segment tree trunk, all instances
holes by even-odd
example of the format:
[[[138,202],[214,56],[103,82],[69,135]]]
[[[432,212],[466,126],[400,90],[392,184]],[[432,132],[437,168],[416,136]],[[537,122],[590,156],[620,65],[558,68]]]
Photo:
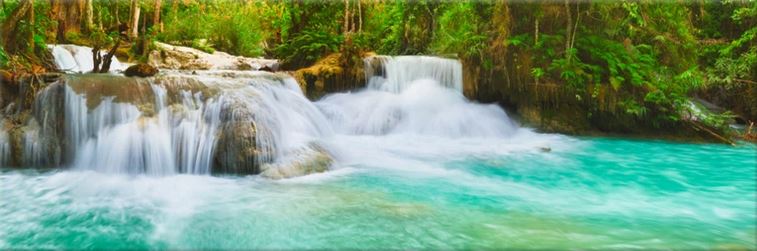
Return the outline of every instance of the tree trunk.
[[[147,15],[144,15],[142,19],[141,36],[140,38],[139,36],[139,42],[138,44],[140,45],[141,49],[140,51],[142,56],[146,57],[148,53],[147,28],[147,19],[148,19]]]
[[[567,17],[566,27],[565,46],[565,53],[566,58],[570,63],[571,57],[569,52],[571,48],[572,26],[572,17],[570,7],[570,0],[565,0],[564,4],[565,4],[566,13]]]
[[[29,33],[27,43],[27,49],[30,54],[34,54],[35,52],[35,48],[34,35],[35,29],[32,27],[35,27],[35,15],[33,5],[34,5],[34,1],[32,0],[28,0],[31,7],[28,11],[29,12],[28,17],[28,23],[32,28],[29,29]]]
[[[97,26],[98,30],[103,31],[105,31],[104,28],[105,25],[103,24],[102,15],[102,9],[100,8],[97,13]],[[106,32],[107,34],[107,31]]]
[[[117,49],[120,45],[121,41],[120,37],[119,37],[114,45],[111,49],[106,55],[103,59],[102,64],[102,66],[100,70],[100,73],[108,73],[112,62],[112,59]]]
[[[580,3],[576,3],[576,18],[574,28],[572,32],[572,35],[570,47],[571,49],[575,47],[575,40],[577,32],[578,26],[579,28],[580,16]]]
[[[179,0],[172,0],[172,4],[171,11],[173,17],[172,17],[175,22],[178,18],[178,10]]]
[[[129,34],[129,38],[133,40],[133,39],[137,38],[139,29],[140,8],[139,4],[139,0],[132,0],[131,5],[132,11],[130,21]]]
[[[63,6],[61,14],[59,18],[59,33],[63,34],[63,40],[65,40],[65,33],[70,32],[79,33],[81,26],[81,13],[79,6],[79,2],[70,0],[61,0]]]
[[[160,28],[160,18],[161,10],[162,0],[155,0],[155,6],[154,10],[152,23],[153,27],[159,28],[161,32],[163,30],[161,29]]]
[[[27,14],[32,8],[33,1],[29,0],[21,0],[18,6],[5,20],[2,26],[2,44],[7,52],[11,53],[17,49],[19,44],[14,41],[17,33],[17,25]],[[11,46],[10,42],[14,42],[15,46]]]
[[[538,44],[539,36],[539,18],[537,17],[535,18],[534,39],[534,45]]]
[[[349,0],[344,0],[344,6],[345,4],[344,11],[344,22],[343,33],[346,34],[349,32],[350,24],[349,19],[350,15],[349,6]]]
[[[50,15],[51,19],[56,21],[57,25],[55,30],[56,36],[56,43],[65,43],[65,27],[64,23],[65,21],[62,17],[62,5],[61,0],[50,0]]]
[[[114,10],[115,26],[120,28],[121,24],[121,22],[119,16],[119,10],[118,1],[114,1],[110,2],[112,3]]]
[[[94,27],[94,15],[93,4],[93,0],[86,0],[85,3],[85,10],[84,15],[85,13],[85,18],[83,26],[85,32],[92,32]]]
[[[358,12],[359,20],[358,31],[361,32],[362,32],[363,19],[362,12],[361,0],[357,0]]]
[[[92,49],[93,61],[93,67],[92,71],[93,73],[97,73],[100,72],[100,65],[102,58],[99,45],[95,45]]]

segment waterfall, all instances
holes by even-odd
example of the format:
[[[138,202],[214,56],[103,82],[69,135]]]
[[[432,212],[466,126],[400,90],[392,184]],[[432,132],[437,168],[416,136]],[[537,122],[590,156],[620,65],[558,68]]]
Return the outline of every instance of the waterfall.
[[[4,119],[0,119],[0,166],[6,166],[10,165],[11,157],[11,148],[10,139],[8,133],[3,127],[6,122]]]
[[[458,60],[427,56],[375,56],[364,59],[366,66],[366,79],[368,82],[368,88],[395,93],[399,93],[407,89],[414,81],[424,79],[430,79],[436,81],[438,85],[456,90],[462,93],[462,84],[463,80],[462,65]]]
[[[286,75],[261,72],[207,71],[196,75],[178,72],[153,78],[141,79],[97,74],[69,75],[39,92],[35,101],[33,116],[20,131],[21,156],[18,165],[38,167],[45,166],[68,166],[75,169],[91,169],[104,172],[161,175],[180,173],[200,174],[221,173],[259,173],[263,167],[270,168],[285,166],[287,160],[297,161],[289,155],[322,149],[312,145],[315,141],[333,133],[329,122],[302,93],[293,78]],[[8,166],[13,155],[9,131],[3,128],[0,132],[0,164]]]
[[[169,71],[152,78],[133,78],[103,74],[83,74],[67,75],[38,93],[32,114],[23,127],[3,128],[0,132],[0,165],[66,167],[116,173],[167,175],[178,173],[200,174],[221,173],[254,174],[258,173],[269,174],[273,177],[286,177],[291,174],[301,175],[311,170],[322,171],[325,167],[312,164],[330,165],[328,142],[332,135],[381,135],[398,134],[429,135],[442,138],[478,137],[487,138],[507,137],[516,131],[517,127],[499,106],[474,103],[462,96],[462,66],[457,60],[424,56],[377,56],[366,59],[366,76],[369,82],[365,89],[353,92],[331,94],[316,102],[307,100],[293,77],[283,73],[214,70],[193,72]],[[57,45],[51,47],[57,66],[73,71],[81,71],[91,66],[91,50],[85,47]],[[13,141],[22,146],[13,148]]]
[[[53,54],[56,65],[61,71],[75,73],[83,73],[91,71],[94,66],[92,49],[93,48],[68,44],[63,44],[59,45],[48,45],[48,49],[50,49],[52,54]],[[126,70],[127,66],[114,57],[111,63],[110,71],[114,72]],[[103,57],[108,51],[102,51]]]
[[[425,56],[378,56],[365,59],[366,78],[369,86],[364,90],[353,93],[342,93],[329,95],[317,103],[339,131],[349,134],[364,134],[381,135],[399,133],[434,135],[446,137],[505,137],[516,131],[517,127],[497,105],[484,105],[468,101],[462,94],[462,66],[457,60]]]

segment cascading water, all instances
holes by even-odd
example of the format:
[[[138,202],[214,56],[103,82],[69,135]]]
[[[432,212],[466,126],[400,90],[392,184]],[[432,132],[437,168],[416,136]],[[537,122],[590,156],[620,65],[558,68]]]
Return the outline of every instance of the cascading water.
[[[318,102],[319,107],[332,120],[332,124],[342,132],[354,134],[384,134],[395,133],[430,134],[446,137],[505,137],[515,132],[517,126],[509,120],[505,112],[496,105],[483,105],[470,102],[462,94],[462,66],[457,60],[424,56],[401,56],[395,57],[379,56],[366,59],[366,78],[368,82],[368,89],[354,93],[342,93],[329,96]],[[378,66],[374,65],[378,61]]]
[[[53,55],[57,67],[62,71],[76,73],[84,73],[92,70],[94,65],[92,48],[68,44],[63,44],[59,45],[47,45]],[[126,70],[127,66],[114,57],[111,62],[110,71],[114,72]],[[106,51],[101,51],[103,55],[107,53]]]
[[[428,79],[436,81],[438,85],[462,92],[463,75],[462,70],[462,66],[459,60],[427,56],[375,56],[365,58],[366,79],[370,89],[386,91],[394,93],[399,93],[413,85],[414,81]]]
[[[457,60],[422,56],[378,57],[366,59],[366,66],[371,62],[379,62],[378,66],[366,67],[367,89],[351,93],[333,94],[314,104],[306,99],[292,77],[286,75],[257,72],[225,71],[204,71],[196,75],[173,71],[151,79],[135,79],[103,75],[77,75],[68,76],[38,94],[33,118],[28,122],[22,137],[23,149],[19,164],[26,166],[70,166],[81,169],[93,169],[107,172],[162,175],[178,173],[205,174],[213,172],[248,173],[265,173],[269,169],[286,169],[287,164],[305,166],[326,152],[340,151],[331,138],[334,133],[345,135],[432,135],[438,138],[485,137],[508,137],[518,129],[497,105],[483,105],[470,102],[462,95],[462,66]],[[91,51],[84,46],[51,46],[60,68],[76,65],[79,69],[89,67]],[[3,163],[8,163],[11,147],[0,145],[0,153]],[[0,138],[9,136],[4,130]],[[274,176],[288,176],[277,172]]]
[[[71,166],[78,169],[92,169],[104,172],[161,175],[177,173],[208,174],[212,171],[235,173],[258,173],[269,164],[278,163],[291,153],[312,149],[313,141],[332,133],[327,121],[318,111],[316,107],[303,96],[294,80],[288,76],[263,72],[211,71],[195,75],[176,72],[150,79],[138,79],[98,74],[65,76],[59,82],[49,86],[38,94],[34,111],[35,116],[24,126],[20,144],[24,146],[18,162],[21,166]],[[1,161],[6,165],[10,158],[9,140],[4,140],[0,146]],[[8,132],[3,130],[0,134],[0,139],[8,137]]]

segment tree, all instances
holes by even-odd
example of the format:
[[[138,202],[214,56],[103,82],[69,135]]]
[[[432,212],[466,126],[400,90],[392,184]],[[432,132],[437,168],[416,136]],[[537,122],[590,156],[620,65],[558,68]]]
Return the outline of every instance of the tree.
[[[18,25],[23,18],[27,17],[32,21],[34,17],[33,8],[33,0],[21,0],[18,6],[13,10],[9,16],[4,22],[2,26],[2,31],[3,37],[1,38],[3,47],[10,53],[18,51],[24,44],[29,45],[33,45],[32,40],[22,42],[16,41],[18,33]]]
[[[94,17],[93,0],[85,0],[84,10],[85,18],[83,24],[83,30],[86,32],[92,32],[95,26],[94,25]]]
[[[161,20],[160,22],[162,0],[155,0],[154,11],[152,23],[153,23],[153,26],[158,27],[158,30],[161,31],[163,30]]]
[[[134,40],[138,37],[140,12],[140,7],[139,0],[131,0],[130,14],[129,31],[128,35],[130,39]]]

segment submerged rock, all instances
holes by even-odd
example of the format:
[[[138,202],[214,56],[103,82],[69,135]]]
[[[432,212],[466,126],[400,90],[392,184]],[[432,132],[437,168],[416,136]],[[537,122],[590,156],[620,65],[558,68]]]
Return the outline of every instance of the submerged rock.
[[[133,65],[129,67],[124,71],[124,75],[128,77],[150,77],[156,75],[159,71],[157,68],[148,64],[143,64],[139,64]]]
[[[261,176],[273,179],[280,179],[296,177],[316,173],[321,173],[327,171],[333,163],[333,157],[322,147],[314,143],[290,153],[290,157],[275,163],[266,164],[262,166]]]

